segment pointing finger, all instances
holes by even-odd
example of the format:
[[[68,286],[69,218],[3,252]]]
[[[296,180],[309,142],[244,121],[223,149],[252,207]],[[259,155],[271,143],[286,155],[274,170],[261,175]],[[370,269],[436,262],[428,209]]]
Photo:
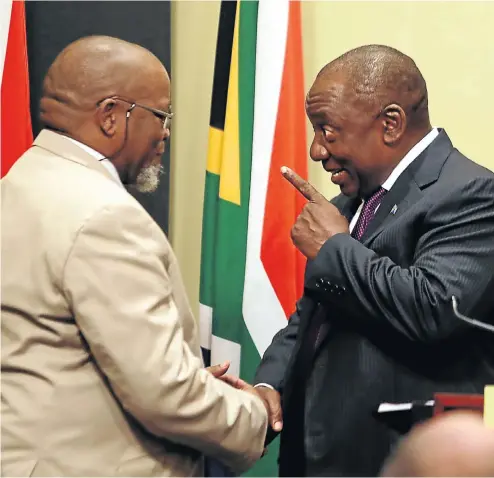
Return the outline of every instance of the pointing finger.
[[[299,176],[299,175],[289,168],[285,166],[281,167],[281,172],[285,179],[293,185],[306,199],[310,201],[315,202],[319,200],[323,197],[311,184]]]

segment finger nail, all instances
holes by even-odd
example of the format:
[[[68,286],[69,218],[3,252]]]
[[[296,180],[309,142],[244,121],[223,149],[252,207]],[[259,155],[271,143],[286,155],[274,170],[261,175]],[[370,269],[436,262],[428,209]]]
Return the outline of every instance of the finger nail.
[[[288,172],[288,168],[286,166],[282,166],[281,168],[281,172],[282,174],[286,174]]]
[[[278,421],[277,423],[276,421],[273,427],[273,430],[276,431],[281,431],[282,427],[282,422]]]

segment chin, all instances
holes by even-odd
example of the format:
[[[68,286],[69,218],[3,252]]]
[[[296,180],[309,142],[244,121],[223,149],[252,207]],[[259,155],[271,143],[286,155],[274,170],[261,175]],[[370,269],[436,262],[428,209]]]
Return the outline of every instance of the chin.
[[[347,184],[340,186],[340,190],[342,194],[346,196],[351,198],[356,197],[359,195],[359,190],[357,185],[352,183],[353,184]]]
[[[155,163],[152,163],[141,170],[138,175],[135,182],[134,189],[141,193],[151,193],[155,192],[158,188],[160,181],[160,177],[163,172],[163,168],[160,161]]]

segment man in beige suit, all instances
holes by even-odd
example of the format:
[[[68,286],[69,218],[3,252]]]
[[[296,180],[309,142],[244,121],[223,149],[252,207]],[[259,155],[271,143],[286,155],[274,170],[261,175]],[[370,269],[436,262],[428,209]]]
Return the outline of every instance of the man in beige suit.
[[[59,55],[47,73],[41,105],[41,118],[46,127],[2,181],[2,378],[2,476],[186,476],[203,474],[202,454],[215,457],[239,473],[247,469],[262,455],[268,418],[266,405],[252,388],[237,390],[202,367],[198,330],[184,292],[177,262],[165,235],[122,185],[151,192],[158,184],[160,158],[170,131],[170,83],[165,69],[156,57],[141,47],[108,37],[88,37],[71,44]]]

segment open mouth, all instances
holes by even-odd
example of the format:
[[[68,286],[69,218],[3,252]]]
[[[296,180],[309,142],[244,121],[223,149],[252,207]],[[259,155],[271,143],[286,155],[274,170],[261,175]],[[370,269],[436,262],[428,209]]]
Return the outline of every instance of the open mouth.
[[[343,168],[339,168],[341,169],[333,170],[331,171],[333,179],[334,178],[336,178],[340,176],[347,171]]]
[[[331,175],[331,181],[335,184],[341,186],[349,180],[350,180],[350,174],[347,169],[343,168],[338,168],[340,169],[334,169],[330,171]]]

